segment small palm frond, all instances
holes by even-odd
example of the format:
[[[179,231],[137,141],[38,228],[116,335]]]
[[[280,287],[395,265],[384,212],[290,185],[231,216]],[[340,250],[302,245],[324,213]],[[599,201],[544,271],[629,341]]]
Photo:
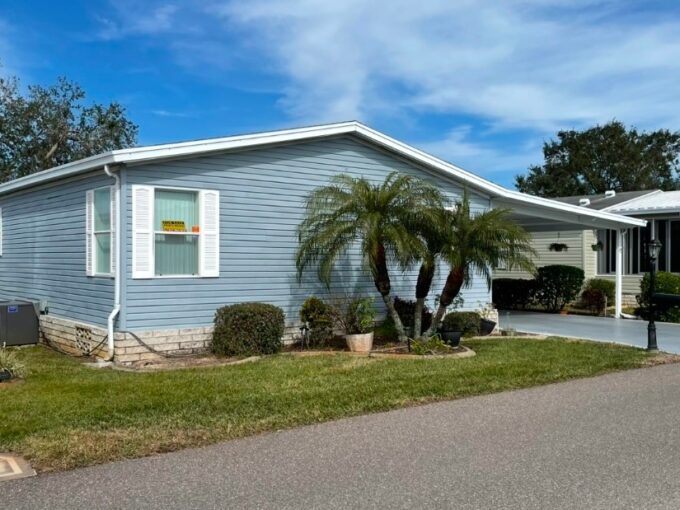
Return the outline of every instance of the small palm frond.
[[[321,281],[329,286],[333,267],[338,258],[356,242],[361,241],[362,252],[367,265],[375,277],[386,255],[404,270],[427,254],[427,245],[423,235],[424,225],[434,221],[438,210],[442,209],[446,203],[446,198],[435,186],[415,177],[392,171],[381,184],[373,184],[365,178],[358,178],[343,174],[335,176],[328,185],[315,189],[307,198],[305,206],[305,217],[298,229],[299,246],[296,258],[297,275],[300,280],[304,271],[310,265],[317,265],[318,274]]]
[[[525,229],[511,219],[509,210],[500,208],[477,213],[472,212],[467,191],[465,191],[456,208],[448,217],[449,235],[441,254],[452,268],[464,269],[465,286],[469,285],[473,274],[483,277],[487,282],[487,286],[491,286],[492,268],[505,265],[511,268],[519,268],[530,272],[535,269],[531,257],[535,255],[535,251],[531,246],[531,236]]]

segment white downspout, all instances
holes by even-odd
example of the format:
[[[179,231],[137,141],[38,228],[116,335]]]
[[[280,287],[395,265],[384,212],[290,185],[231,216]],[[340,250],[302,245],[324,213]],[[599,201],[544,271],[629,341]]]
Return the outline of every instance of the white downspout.
[[[115,206],[116,216],[113,220],[115,223],[115,248],[116,252],[114,276],[114,306],[108,317],[107,325],[108,345],[108,360],[112,361],[114,357],[114,321],[121,309],[120,298],[121,288],[121,223],[120,198],[121,188],[119,175],[110,171],[109,165],[104,165],[104,173],[115,180],[116,195],[115,198]]]
[[[624,252],[625,235],[626,231],[620,228],[616,230],[616,272],[615,295],[615,317],[620,319],[622,311],[622,295]]]

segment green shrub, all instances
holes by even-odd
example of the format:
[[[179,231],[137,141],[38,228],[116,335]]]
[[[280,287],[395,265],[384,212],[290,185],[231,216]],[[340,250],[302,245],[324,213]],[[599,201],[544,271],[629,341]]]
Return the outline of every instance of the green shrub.
[[[337,314],[334,308],[320,299],[315,297],[309,297],[303,304],[299,312],[301,321],[305,323],[309,329],[307,339],[310,346],[322,346],[332,340],[334,336],[333,330],[337,319]]]
[[[415,311],[416,301],[404,300],[398,297],[394,298],[394,306],[408,335],[413,337],[413,331],[415,316]],[[422,331],[426,331],[431,325],[433,314],[427,307],[424,307],[421,316],[422,325],[421,325]]]
[[[578,295],[583,285],[584,279],[584,271],[576,267],[564,265],[550,265],[542,267],[537,270],[536,283],[536,300],[549,311],[556,312],[562,310],[566,304],[572,302]]]
[[[492,285],[492,291],[493,301],[498,309],[512,310],[523,309],[534,300],[535,288],[535,280],[531,279],[524,279],[503,278],[493,280]]]
[[[367,333],[373,330],[375,326],[376,313],[373,299],[368,297],[358,297],[351,300],[345,305],[340,313],[338,318],[346,334],[358,334]]]
[[[661,293],[680,294],[680,275],[667,272],[656,272],[656,292]],[[657,305],[656,310],[656,319],[660,321],[669,322],[676,322],[680,323],[680,307],[677,305],[672,306],[666,305]],[[641,281],[641,294],[637,297],[641,308],[640,312],[644,319],[648,319],[649,315],[649,273],[646,273]]]
[[[24,377],[26,374],[25,366],[19,361],[16,355],[16,352],[4,347],[0,347],[0,371],[7,371],[12,378],[17,378]]]
[[[601,314],[605,311],[607,301],[605,292],[596,288],[585,288],[581,295],[581,302],[584,307],[596,313]]]
[[[585,289],[601,290],[607,298],[608,303],[613,304],[615,299],[615,282],[613,281],[601,278],[592,278],[587,281],[585,285]]]
[[[476,312],[450,312],[443,319],[441,327],[442,330],[455,331],[461,332],[463,336],[478,336],[480,332],[481,315]]]
[[[217,310],[215,317],[215,326],[213,334],[212,347],[213,352],[229,356],[246,356],[275,353],[281,351],[285,320],[284,312],[278,307],[263,303],[242,303],[223,307]]]
[[[615,283],[609,280],[598,278],[594,278],[587,281],[581,295],[581,305],[586,308],[598,314],[602,314],[608,304],[613,304],[615,299]]]

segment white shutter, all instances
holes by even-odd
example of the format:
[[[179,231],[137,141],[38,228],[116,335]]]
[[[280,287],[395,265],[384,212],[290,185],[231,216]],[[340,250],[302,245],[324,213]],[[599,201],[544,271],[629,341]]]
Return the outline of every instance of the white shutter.
[[[200,225],[199,260],[199,274],[203,277],[219,277],[219,191],[200,191],[200,212],[199,221]]]
[[[94,229],[94,190],[88,190],[86,193],[86,230],[85,234],[86,238],[86,276],[93,276],[95,267],[93,239],[94,235],[93,233]]]
[[[110,258],[110,272],[115,275],[117,260],[116,229],[117,225],[116,219],[117,217],[117,190],[116,186],[111,186],[110,189]]]
[[[137,279],[146,278],[151,278],[154,276],[153,227],[154,189],[148,186],[132,185],[132,220],[133,226],[132,239],[132,256],[133,262],[132,277]]]
[[[2,208],[0,208],[0,256],[4,255],[3,254],[3,235],[4,237],[3,227]]]

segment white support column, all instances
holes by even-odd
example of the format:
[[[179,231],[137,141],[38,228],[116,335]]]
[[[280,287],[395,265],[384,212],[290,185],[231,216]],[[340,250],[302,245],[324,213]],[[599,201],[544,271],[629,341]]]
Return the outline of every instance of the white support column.
[[[622,281],[624,259],[625,237],[626,229],[616,229],[616,269],[615,292],[615,317],[620,319],[622,311],[622,289],[623,279]]]

